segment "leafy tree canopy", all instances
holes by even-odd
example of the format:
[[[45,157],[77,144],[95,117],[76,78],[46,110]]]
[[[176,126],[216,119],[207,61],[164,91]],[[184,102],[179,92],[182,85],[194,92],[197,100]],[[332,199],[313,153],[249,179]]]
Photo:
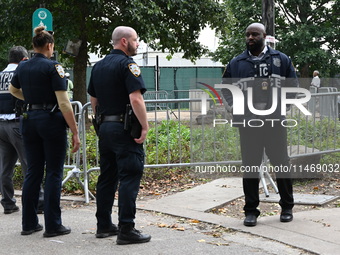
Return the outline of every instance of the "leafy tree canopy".
[[[340,72],[339,53],[340,8],[339,1],[313,0],[275,0],[275,38],[279,41],[276,45],[276,49],[280,50],[290,56],[300,73],[301,77],[311,77],[313,70],[319,70],[323,77],[332,77]],[[233,15],[230,18],[231,22],[228,29],[225,29],[220,35],[221,42],[220,46],[214,54],[215,60],[219,59],[224,63],[228,63],[233,57],[242,52],[245,48],[244,32],[247,26],[253,22],[261,22],[262,16],[261,10],[262,0],[251,1],[243,0],[236,1],[230,0],[225,0],[223,4],[228,8]]]
[[[57,0],[33,0],[29,1],[15,0],[1,1],[0,18],[2,26],[0,33],[0,46],[1,52],[7,52],[11,45],[22,45],[30,49],[32,34],[32,14],[38,8],[43,7],[49,10],[53,16],[53,28],[56,40],[55,47],[61,53],[68,40],[81,40],[82,42],[78,55],[74,58],[61,54],[59,59],[63,64],[68,63],[73,64],[74,76],[74,99],[86,103],[86,68],[88,60],[88,52],[99,53],[103,55],[107,54],[112,47],[109,43],[112,31],[118,25],[132,26],[138,32],[140,39],[149,44],[149,46],[157,50],[167,51],[171,53],[184,52],[184,57],[193,60],[209,51],[197,41],[200,30],[207,26],[219,29],[227,15],[217,0],[158,0],[154,1],[144,0],[71,0],[67,1]]]

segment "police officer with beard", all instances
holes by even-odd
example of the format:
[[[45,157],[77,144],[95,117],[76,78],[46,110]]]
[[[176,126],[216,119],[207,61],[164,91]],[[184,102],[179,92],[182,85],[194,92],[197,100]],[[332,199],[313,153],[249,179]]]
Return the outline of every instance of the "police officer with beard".
[[[97,212],[97,229],[96,238],[103,238],[118,234],[117,245],[149,242],[152,237],[135,229],[136,198],[138,193],[144,166],[144,153],[142,144],[145,139],[149,128],[147,120],[146,109],[142,94],[146,91],[139,67],[131,57],[137,54],[138,38],[136,31],[130,27],[119,26],[112,32],[112,43],[114,47],[111,53],[93,67],[88,90],[90,97],[92,108],[97,114],[101,116],[102,122],[99,129],[100,175],[98,179],[96,194]],[[141,129],[135,138],[131,136],[130,131],[124,130],[124,116],[126,112],[127,104],[131,104],[133,110],[141,125]],[[118,211],[119,230],[112,222],[111,215],[115,194],[119,184]]]
[[[259,23],[253,23],[246,28],[246,41],[247,49],[241,54],[235,57],[227,66],[223,76],[223,83],[229,84],[229,83],[238,85],[242,90],[244,97],[244,114],[236,115],[233,116],[233,121],[239,129],[242,159],[243,166],[248,167],[247,169],[258,169],[262,162],[264,150],[273,166],[284,167],[289,167],[289,159],[287,151],[287,132],[286,128],[280,124],[286,119],[281,113],[280,91],[281,87],[294,87],[298,86],[295,70],[290,59],[284,54],[265,45],[266,34],[264,25]],[[259,176],[258,172],[246,171],[243,177],[243,186],[245,197],[245,205],[244,207],[245,215],[244,226],[255,226],[260,212],[257,208],[259,204]],[[281,171],[276,173],[276,179],[281,199],[279,203],[282,209],[280,217],[280,222],[288,222],[292,221],[293,217],[292,209],[294,205],[292,183],[288,173]],[[273,104],[273,98],[274,90],[278,91],[276,96],[278,100],[276,110],[267,116],[253,114],[254,110],[249,110],[248,100],[250,88],[252,89],[252,97],[253,107],[258,111],[264,111],[270,109]],[[228,106],[231,107],[236,103],[228,89],[222,89],[223,96]],[[274,119],[279,120],[274,123],[266,120],[271,120]],[[288,97],[295,97],[295,94],[288,94]]]

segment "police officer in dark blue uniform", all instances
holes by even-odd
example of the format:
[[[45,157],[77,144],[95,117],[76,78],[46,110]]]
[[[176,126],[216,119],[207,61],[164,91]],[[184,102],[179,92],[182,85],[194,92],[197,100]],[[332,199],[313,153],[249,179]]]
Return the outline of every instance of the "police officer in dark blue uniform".
[[[23,175],[25,177],[27,169],[27,162],[20,129],[20,116],[22,113],[24,102],[12,96],[8,90],[12,78],[15,70],[20,62],[28,59],[28,52],[23,46],[15,46],[10,49],[9,56],[9,63],[5,70],[0,73],[0,182],[2,197],[1,204],[3,205],[5,214],[10,214],[19,210],[19,208],[15,203],[13,182],[14,168],[16,163],[19,158]],[[38,213],[43,213],[43,189],[42,187],[39,193]]]
[[[134,228],[134,222],[136,210],[136,201],[144,166],[144,153],[142,144],[146,137],[148,130],[148,125],[145,105],[142,94],[146,91],[144,83],[138,66],[131,57],[137,54],[138,40],[136,31],[129,27],[120,26],[113,31],[112,38],[114,50],[94,66],[92,71],[88,90],[93,110],[102,117],[102,122],[99,129],[100,175],[98,179],[96,196],[97,204],[97,231],[96,238],[103,238],[118,234],[117,244],[144,243],[151,239],[151,235],[143,234]],[[126,111],[127,104],[131,104],[133,110],[141,125],[141,131],[137,134],[137,138],[133,138],[130,133],[124,129],[124,115]],[[112,222],[111,216],[115,193],[119,184],[118,211],[119,229]]]
[[[264,25],[259,23],[252,23],[246,30],[246,38],[247,50],[237,56],[228,64],[223,76],[223,83],[230,83],[239,86],[243,93],[244,97],[244,114],[236,115],[233,116],[233,123],[239,127],[242,160],[243,166],[248,167],[244,173],[243,186],[245,197],[245,204],[244,209],[246,217],[244,221],[244,226],[255,226],[260,212],[257,208],[259,204],[259,175],[257,171],[254,172],[250,169],[258,169],[262,162],[264,150],[273,166],[284,168],[289,166],[289,157],[287,151],[287,132],[286,127],[281,124],[285,120],[285,116],[281,114],[281,87],[294,87],[298,86],[295,70],[289,58],[284,54],[265,45],[265,39],[266,35]],[[279,170],[276,174],[276,179],[281,199],[279,203],[282,209],[280,217],[280,222],[290,222],[293,218],[292,209],[294,205],[292,183],[288,173]],[[277,107],[275,111],[268,115],[258,115],[253,113],[256,108],[256,112],[268,110],[273,106],[273,90],[277,91]],[[230,91],[227,89],[222,89],[222,93],[229,107],[236,107],[237,99],[232,98]],[[252,101],[254,109],[251,111],[248,104],[248,97],[250,97],[249,88],[252,89]],[[288,97],[295,97],[295,94],[289,94]],[[276,120],[275,123],[267,120]]]
[[[63,172],[63,168],[66,154],[67,144],[67,124],[73,134],[72,137],[73,153],[79,149],[80,142],[77,128],[72,108],[67,95],[66,87],[65,74],[61,65],[57,62],[49,59],[53,55],[54,43],[53,32],[45,30],[43,26],[34,29],[33,46],[36,54],[32,59],[20,63],[11,82],[10,91],[13,95],[25,101],[28,105],[28,109],[23,118],[22,129],[24,144],[27,155],[28,168],[23,187],[22,196],[23,211],[22,220],[22,235],[29,235],[35,232],[40,231],[44,228],[38,223],[37,210],[39,190],[44,174],[44,169],[46,168],[45,180],[44,209],[45,228],[44,237],[51,237],[70,233],[71,229],[62,225],[60,205],[61,187]]]
[[[25,175],[27,167],[26,157],[24,152],[24,148],[21,134],[19,130],[19,117],[16,113],[16,107],[20,108],[23,102],[12,96],[8,90],[9,85],[16,69],[20,61],[28,59],[28,52],[23,46],[13,46],[9,52],[9,65],[0,74],[0,181],[0,185],[2,197],[1,203],[4,208],[4,213],[9,214],[18,211],[19,207],[15,203],[13,181],[14,167],[19,157],[23,174]]]

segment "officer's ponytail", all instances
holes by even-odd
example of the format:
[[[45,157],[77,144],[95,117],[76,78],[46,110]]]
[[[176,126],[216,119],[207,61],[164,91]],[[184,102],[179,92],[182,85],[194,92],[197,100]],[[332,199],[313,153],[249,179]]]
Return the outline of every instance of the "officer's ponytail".
[[[39,26],[34,29],[35,36],[33,38],[33,47],[36,48],[40,48],[44,47],[47,43],[54,43],[53,32],[51,31],[47,31],[44,26]]]

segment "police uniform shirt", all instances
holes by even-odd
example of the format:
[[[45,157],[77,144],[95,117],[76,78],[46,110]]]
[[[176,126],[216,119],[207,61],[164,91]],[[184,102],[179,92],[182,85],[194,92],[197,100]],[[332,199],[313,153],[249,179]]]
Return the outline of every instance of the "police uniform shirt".
[[[13,86],[19,89],[22,88],[24,97],[26,103],[31,104],[57,104],[57,99],[54,91],[66,91],[67,88],[66,83],[65,73],[61,65],[56,61],[50,60],[44,54],[37,53],[34,57],[27,61],[21,62],[18,67],[11,82]]]
[[[137,90],[140,90],[142,94],[146,91],[145,85],[141,75],[140,67],[135,63],[133,59],[120,50],[114,49],[102,60],[95,64],[92,70],[88,89],[88,93],[93,97],[97,98],[99,105],[99,110],[100,114],[109,115],[119,115],[125,113],[126,109],[126,104],[130,103],[129,94]]]
[[[267,109],[268,105],[269,89],[269,82],[268,75],[269,77],[268,70],[268,65],[265,60],[263,61],[262,62],[263,58],[268,50],[268,46],[265,46],[262,52],[257,56],[252,55],[250,51],[248,51],[250,58],[254,61],[255,65],[254,64],[255,74],[255,83],[253,89],[254,89],[253,94],[253,99],[254,107],[259,110],[262,110]],[[264,78],[266,79],[261,79]]]
[[[12,120],[16,118],[14,111],[15,106],[16,98],[12,96],[8,90],[9,85],[14,74],[15,69],[17,68],[18,64],[15,64],[11,63],[13,64],[8,64],[8,66],[1,72],[0,73],[0,119],[5,120]]]

